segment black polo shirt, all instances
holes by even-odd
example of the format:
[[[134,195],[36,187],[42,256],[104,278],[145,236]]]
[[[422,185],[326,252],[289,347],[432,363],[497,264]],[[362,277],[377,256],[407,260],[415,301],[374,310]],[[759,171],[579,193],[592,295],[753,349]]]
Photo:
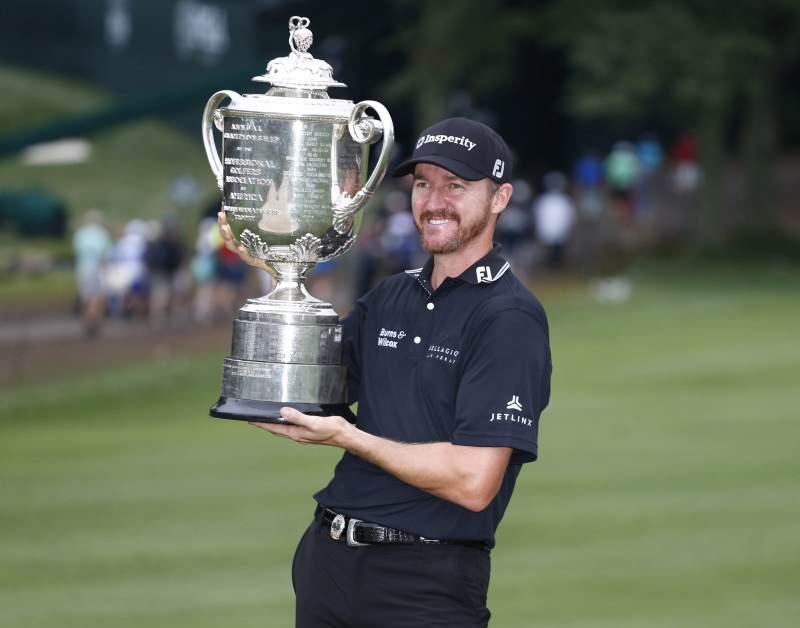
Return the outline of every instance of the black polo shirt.
[[[340,513],[434,539],[453,540],[483,540],[494,546],[494,532],[506,509],[522,463],[536,460],[539,416],[549,401],[551,365],[547,321],[542,305],[513,275],[497,247],[457,278],[447,278],[435,292],[431,284],[432,259],[424,268],[395,275],[359,300],[352,312],[343,321],[344,360],[348,367],[350,403],[358,402],[358,427],[367,432],[401,442],[447,442],[467,446],[510,447],[515,449],[498,495],[483,513],[475,513],[411,486],[346,451],[329,486],[314,495],[318,502]]]

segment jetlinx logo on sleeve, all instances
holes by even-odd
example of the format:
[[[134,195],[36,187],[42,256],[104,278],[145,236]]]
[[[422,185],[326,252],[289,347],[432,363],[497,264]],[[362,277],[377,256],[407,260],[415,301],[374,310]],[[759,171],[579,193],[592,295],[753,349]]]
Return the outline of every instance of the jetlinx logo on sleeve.
[[[511,400],[507,404],[507,409],[512,410],[522,411],[522,406],[520,402],[519,397],[515,395],[513,395]]]
[[[525,426],[533,427],[533,420],[520,414],[509,412],[505,412],[503,413],[492,413],[490,420],[490,422],[498,421],[508,421],[518,423]],[[517,395],[512,395],[512,398],[506,403],[506,410],[513,410],[521,413],[523,409],[522,405]]]

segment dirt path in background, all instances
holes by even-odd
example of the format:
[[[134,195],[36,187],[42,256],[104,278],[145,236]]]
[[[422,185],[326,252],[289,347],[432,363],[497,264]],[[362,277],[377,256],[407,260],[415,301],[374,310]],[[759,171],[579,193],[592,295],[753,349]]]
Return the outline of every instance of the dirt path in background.
[[[77,374],[92,372],[121,365],[161,360],[178,355],[218,351],[222,359],[230,350],[232,320],[226,320],[214,325],[198,325],[188,320],[155,330],[144,320],[107,320],[95,337],[88,339],[69,302],[0,305],[0,391],[22,385],[46,381],[58,381]]]

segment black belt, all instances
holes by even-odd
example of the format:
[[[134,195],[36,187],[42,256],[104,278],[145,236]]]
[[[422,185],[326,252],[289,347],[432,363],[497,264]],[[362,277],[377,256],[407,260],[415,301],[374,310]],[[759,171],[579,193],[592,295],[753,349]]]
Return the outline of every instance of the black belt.
[[[331,536],[336,540],[345,542],[351,546],[362,546],[374,544],[411,544],[415,543],[453,545],[469,547],[489,551],[488,545],[482,541],[454,541],[429,539],[387,527],[338,514],[319,504],[314,512],[314,518],[328,528]]]

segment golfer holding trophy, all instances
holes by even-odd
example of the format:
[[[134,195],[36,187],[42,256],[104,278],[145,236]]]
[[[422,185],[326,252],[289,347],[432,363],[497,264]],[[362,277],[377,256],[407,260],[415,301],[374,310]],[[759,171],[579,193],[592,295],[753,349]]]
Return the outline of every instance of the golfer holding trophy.
[[[421,245],[430,256],[421,268],[391,275],[362,297],[338,328],[332,308],[309,297],[302,288],[303,273],[317,261],[338,255],[353,243],[361,207],[383,175],[392,142],[391,122],[381,106],[370,101],[354,105],[326,99],[325,88],[333,83],[326,66],[304,54],[309,37],[304,20],[293,18],[293,56],[270,63],[267,75],[275,87],[256,101],[223,91],[211,98],[205,120],[208,127],[220,98],[229,97],[233,103],[218,113],[224,133],[224,169],[212,159],[226,195],[220,225],[225,244],[249,263],[269,263],[278,275],[278,287],[268,296],[248,302],[234,326],[233,356],[225,362],[222,397],[211,413],[237,419],[260,412],[251,423],[273,434],[303,444],[330,446],[343,450],[329,484],[314,494],[314,514],[295,551],[292,568],[297,628],[405,628],[409,626],[485,628],[491,618],[487,599],[495,535],[524,464],[537,460],[539,415],[549,403],[551,367],[548,320],[540,302],[514,275],[493,239],[497,219],[512,198],[512,161],[510,147],[496,131],[477,121],[464,118],[444,119],[421,132],[410,157],[393,169],[392,177],[413,176],[411,206]],[[376,170],[362,187],[368,145],[383,129],[383,147]],[[359,402],[358,424],[346,415],[344,359],[349,366],[349,398]],[[381,125],[362,114],[367,106],[378,112]],[[250,178],[270,181],[251,185]]]
[[[232,354],[224,360],[221,397],[209,412],[214,417],[250,421],[284,423],[278,410],[288,405],[310,415],[339,415],[355,420],[347,405],[347,367],[341,363],[341,327],[332,306],[311,296],[304,286],[306,273],[318,263],[336,258],[353,246],[362,218],[361,211],[381,181],[387,169],[394,140],[393,122],[382,104],[372,101],[354,102],[329,98],[327,87],[346,87],[333,79],[331,66],[307,52],[313,40],[308,18],[292,17],[289,23],[291,54],[270,61],[265,74],[252,80],[273,84],[265,95],[219,91],[210,98],[203,113],[202,128],[206,153],[223,195],[222,212],[236,242],[251,256],[272,270],[276,279],[275,289],[266,296],[248,300],[233,323]],[[369,149],[382,138],[382,145],[374,171],[368,173]],[[217,151],[213,127],[222,132],[222,158]],[[365,114],[368,108],[377,113],[379,121]]]

